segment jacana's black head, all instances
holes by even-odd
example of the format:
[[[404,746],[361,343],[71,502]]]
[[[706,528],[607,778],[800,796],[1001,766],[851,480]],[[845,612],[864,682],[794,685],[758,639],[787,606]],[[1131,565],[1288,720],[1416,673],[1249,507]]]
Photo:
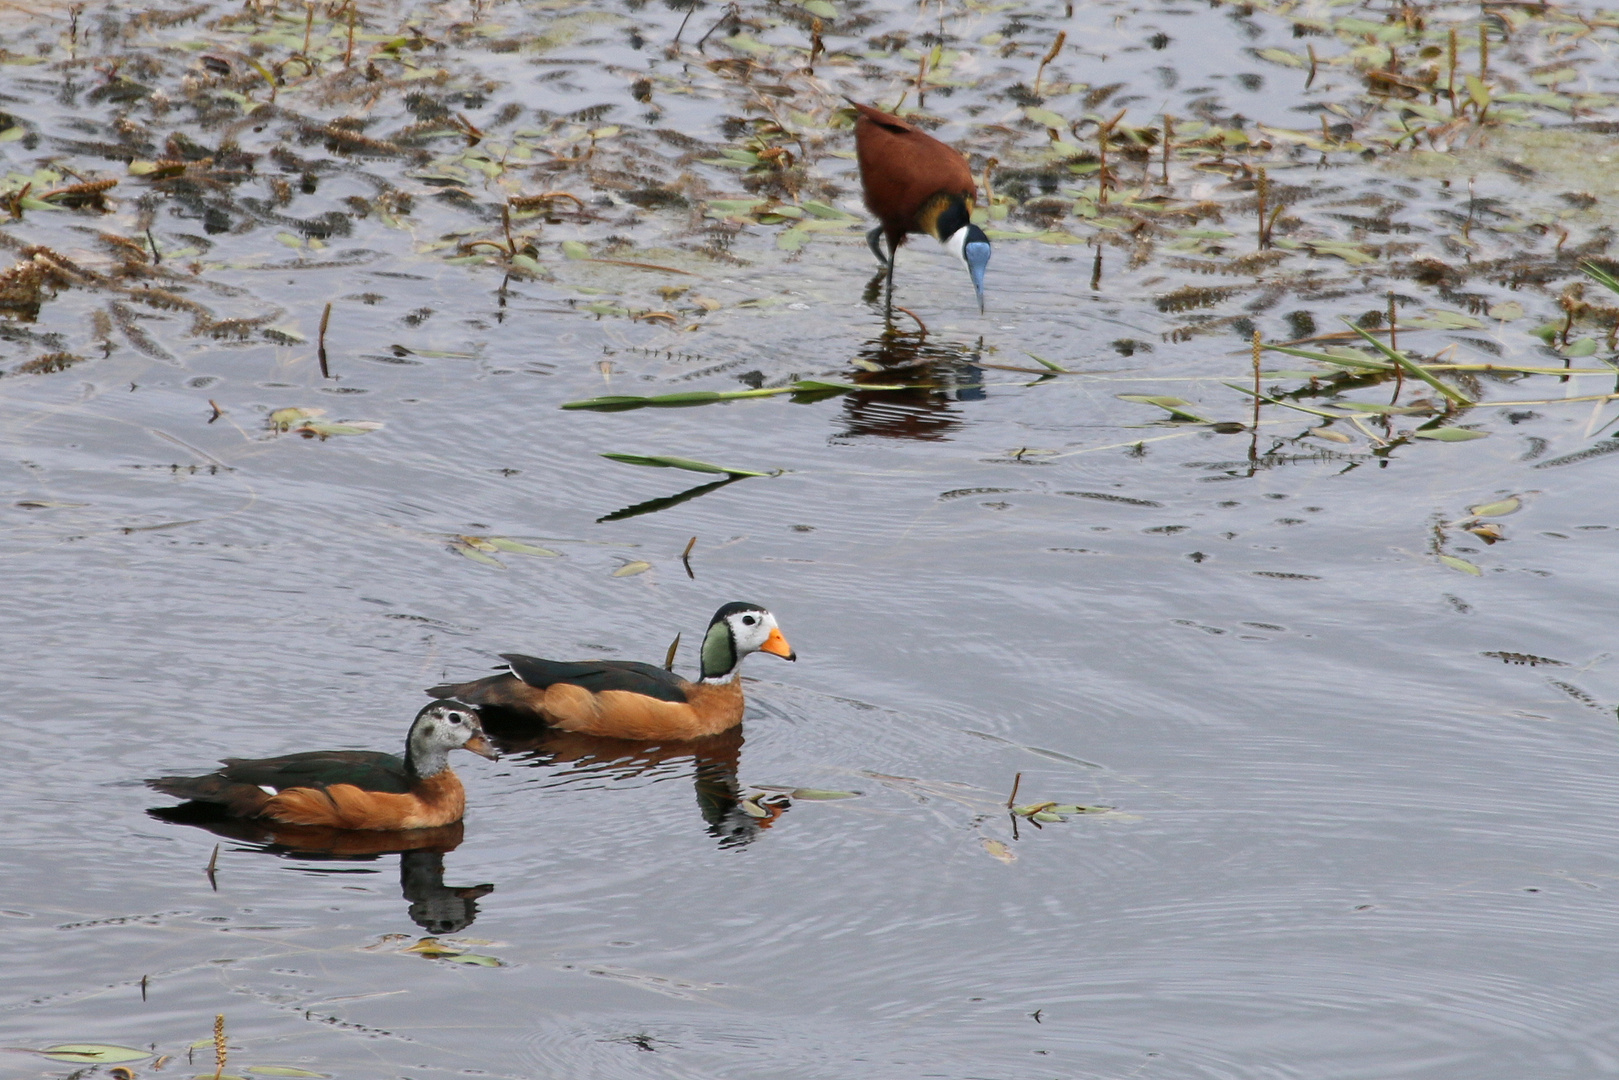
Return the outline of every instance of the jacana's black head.
[[[971,208],[965,196],[958,194],[936,196],[924,209],[922,215],[931,233],[963,262],[968,271],[976,292],[981,312],[984,310],[984,278],[991,252],[990,241],[981,228],[971,222]]]

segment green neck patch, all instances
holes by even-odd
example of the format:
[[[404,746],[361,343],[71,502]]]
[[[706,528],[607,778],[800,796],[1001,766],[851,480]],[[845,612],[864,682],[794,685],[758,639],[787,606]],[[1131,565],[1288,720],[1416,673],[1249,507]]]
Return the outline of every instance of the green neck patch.
[[[711,625],[706,634],[700,654],[701,678],[705,680],[725,677],[736,667],[737,659],[729,625],[722,619]]]

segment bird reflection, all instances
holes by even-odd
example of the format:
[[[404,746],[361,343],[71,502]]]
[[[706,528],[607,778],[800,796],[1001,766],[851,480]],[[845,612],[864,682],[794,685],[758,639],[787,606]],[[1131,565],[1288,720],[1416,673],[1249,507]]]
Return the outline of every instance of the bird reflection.
[[[859,384],[925,384],[917,389],[853,391],[843,398],[847,437],[869,435],[930,441],[943,440],[963,422],[955,402],[985,399],[983,369],[977,365],[982,343],[969,347],[937,339],[930,340],[926,334],[888,331],[863,345],[856,357],[850,381]],[[880,274],[867,288],[874,295],[882,279]]]
[[[509,762],[559,771],[556,786],[579,780],[617,781],[684,774],[689,766],[698,809],[707,831],[724,848],[741,847],[754,841],[783,814],[790,804],[785,796],[747,795],[737,776],[744,739],[740,727],[700,739],[663,743],[654,743],[599,737],[553,729],[504,733],[497,714],[486,708],[483,717],[486,727]]]
[[[444,855],[458,847],[464,836],[462,822],[435,828],[392,831],[346,830],[323,827],[287,825],[262,820],[232,818],[205,804],[192,803],[148,810],[149,815],[160,820],[199,827],[216,835],[251,846],[240,850],[255,850],[278,857],[310,861],[353,862],[372,861],[389,854],[400,855],[401,896],[408,901],[410,919],[430,934],[452,934],[472,924],[478,913],[477,899],[493,891],[494,885],[453,886],[444,884]]]

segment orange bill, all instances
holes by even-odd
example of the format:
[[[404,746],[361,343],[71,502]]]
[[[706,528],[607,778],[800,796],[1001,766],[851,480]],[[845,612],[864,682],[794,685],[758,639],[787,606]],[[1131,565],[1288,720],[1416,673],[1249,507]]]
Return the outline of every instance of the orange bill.
[[[484,734],[479,733],[474,735],[464,744],[464,748],[483,757],[493,760],[498,760],[498,754]]]
[[[796,654],[778,629],[773,627],[765,642],[760,647],[760,651],[771,653],[791,661],[796,661]]]

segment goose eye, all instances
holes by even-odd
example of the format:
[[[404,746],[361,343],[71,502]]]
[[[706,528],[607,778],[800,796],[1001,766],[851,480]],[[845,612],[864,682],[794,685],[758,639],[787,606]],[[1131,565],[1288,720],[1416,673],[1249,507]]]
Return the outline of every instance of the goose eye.
[[[758,621],[756,617],[751,615],[745,615],[742,620],[744,625],[751,626],[755,625]]]
[[[453,712],[448,714],[448,718],[452,724],[460,725],[464,722],[465,718],[463,713]]]

